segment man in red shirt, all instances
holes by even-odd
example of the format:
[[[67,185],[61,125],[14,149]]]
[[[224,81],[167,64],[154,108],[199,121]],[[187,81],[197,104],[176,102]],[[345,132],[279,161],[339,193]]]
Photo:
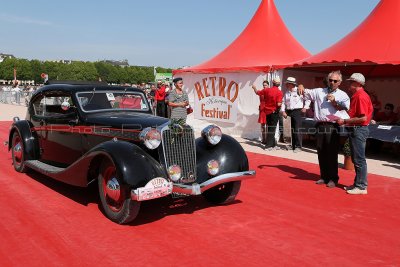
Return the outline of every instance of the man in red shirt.
[[[350,133],[349,137],[350,141],[351,154],[355,169],[356,174],[353,185],[345,187],[346,192],[349,194],[367,194],[367,188],[368,184],[367,179],[367,165],[365,156],[366,140],[369,134],[368,125],[372,119],[373,108],[371,100],[368,94],[364,91],[365,77],[360,73],[355,73],[348,79],[351,83],[350,86],[350,90],[353,95],[351,99],[350,106],[348,113],[350,118],[348,119],[340,119],[336,122],[340,125],[344,125],[348,126],[347,129]]]
[[[279,118],[279,112],[282,102],[283,95],[278,87],[280,83],[279,77],[275,77],[272,82],[274,86],[262,91],[264,92],[265,110],[267,125],[267,137],[265,149],[269,150],[273,150],[277,148],[276,145],[275,134],[277,125]]]
[[[162,117],[166,117],[166,106],[165,101],[166,93],[165,89],[166,89],[165,85],[162,84],[160,80],[159,82],[158,80],[157,89],[155,93],[156,107],[156,115]]]

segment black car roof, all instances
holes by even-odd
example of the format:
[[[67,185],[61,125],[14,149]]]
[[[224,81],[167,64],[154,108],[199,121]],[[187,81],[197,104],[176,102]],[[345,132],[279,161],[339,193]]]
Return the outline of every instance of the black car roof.
[[[122,91],[126,91],[124,90],[143,93],[143,90],[137,88],[126,86],[112,86],[100,84],[87,84],[83,85],[77,84],[53,84],[51,85],[46,85],[36,90],[35,95],[51,91],[66,92],[68,92],[72,94],[79,91],[91,91],[95,88],[96,91],[105,91],[109,90]]]

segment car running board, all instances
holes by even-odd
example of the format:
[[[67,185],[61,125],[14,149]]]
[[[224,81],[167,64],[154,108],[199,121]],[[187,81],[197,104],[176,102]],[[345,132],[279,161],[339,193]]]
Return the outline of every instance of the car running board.
[[[55,167],[55,166],[44,163],[38,160],[27,160],[29,161],[25,161],[25,166],[26,166],[45,175],[52,176],[52,174],[56,174],[61,172],[65,170],[66,168]]]

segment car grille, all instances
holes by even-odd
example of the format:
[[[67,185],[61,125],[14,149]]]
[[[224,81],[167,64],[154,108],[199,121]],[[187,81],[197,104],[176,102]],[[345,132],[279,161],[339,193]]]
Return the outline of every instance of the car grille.
[[[183,127],[183,129],[180,129],[178,134],[175,129],[170,129],[167,125],[162,131],[162,139],[163,153],[165,165],[167,169],[172,165],[179,165],[182,171],[182,176],[179,182],[184,183],[190,183],[196,181],[196,160],[195,139],[193,129],[189,126]]]

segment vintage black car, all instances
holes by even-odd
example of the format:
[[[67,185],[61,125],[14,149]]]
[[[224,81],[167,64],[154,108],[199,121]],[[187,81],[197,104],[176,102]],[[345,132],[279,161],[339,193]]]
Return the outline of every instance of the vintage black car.
[[[98,83],[59,83],[55,82],[36,91],[30,100],[25,121],[15,117],[9,135],[9,149],[12,153],[13,164],[16,171],[25,172],[31,169],[68,184],[85,187],[96,180],[98,184],[101,206],[106,216],[113,221],[121,224],[130,222],[138,215],[141,201],[163,197],[169,195],[180,197],[192,195],[202,195],[213,204],[221,204],[233,201],[241,186],[241,180],[254,177],[255,171],[249,170],[248,159],[243,149],[236,140],[222,133],[219,127],[211,125],[202,130],[202,137],[195,139],[194,131],[192,127],[179,121],[154,116],[145,95],[142,90],[129,87],[110,86]]]

